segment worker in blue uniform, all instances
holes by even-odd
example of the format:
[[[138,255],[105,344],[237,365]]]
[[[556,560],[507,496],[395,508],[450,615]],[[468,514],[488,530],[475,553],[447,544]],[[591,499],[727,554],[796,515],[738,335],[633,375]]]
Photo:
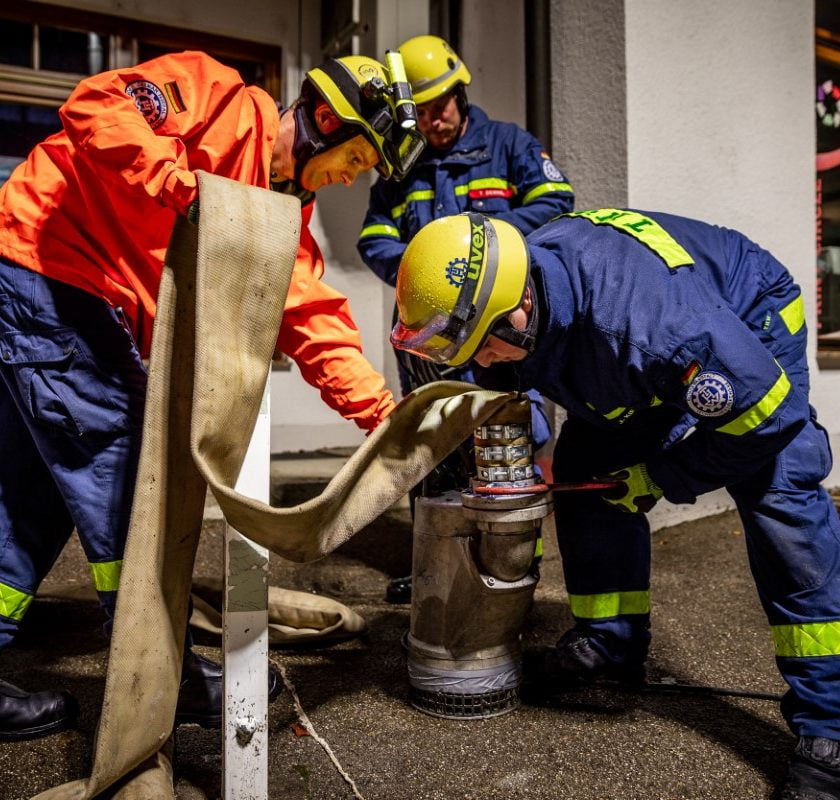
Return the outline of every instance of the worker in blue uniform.
[[[358,250],[365,264],[385,282],[395,287],[398,265],[408,243],[425,224],[440,217],[472,210],[509,222],[526,235],[561,212],[571,211],[575,202],[572,187],[536,137],[512,123],[490,120],[483,110],[467,101],[466,87],[472,81],[468,68],[446,41],[437,36],[425,35],[410,38],[399,47],[417,108],[418,126],[428,145],[411,172],[402,180],[378,180],[371,190],[369,206],[358,241]],[[470,367],[437,369],[406,354],[398,355],[403,394],[437,378],[473,381]],[[547,441],[551,433],[541,412],[533,420],[538,445]]]
[[[535,661],[539,677],[557,686],[574,685],[603,676],[633,680],[641,675],[649,644],[650,529],[645,515],[662,496],[674,503],[691,503],[702,494],[725,486],[742,518],[752,574],[772,631],[778,668],[789,687],[780,709],[798,740],[781,796],[784,800],[840,799],[840,520],[821,482],[832,467],[828,438],[809,402],[805,320],[800,289],[780,261],[738,232],[667,214],[614,208],[564,214],[523,239],[509,224],[471,213],[433,221],[414,238],[402,258],[397,285],[398,319],[391,343],[435,362],[459,366],[471,361],[480,366],[478,381],[491,386],[501,365],[568,411],[554,451],[553,478],[573,482],[607,475],[619,483],[604,496],[555,494],[559,541],[574,627]]]
[[[418,126],[427,141],[427,148],[405,180],[379,180],[371,189],[369,208],[358,240],[358,250],[365,264],[385,282],[395,287],[398,266],[407,244],[422,227],[434,219],[470,210],[508,221],[525,235],[555,216],[574,208],[573,188],[536,138],[515,124],[491,120],[483,110],[467,101],[466,87],[472,81],[468,68],[446,41],[437,36],[423,35],[406,40],[399,48],[417,108]],[[405,353],[396,352],[402,392],[406,394],[424,384],[443,379],[475,382],[471,367],[441,368]],[[462,454],[457,451],[426,481],[435,483],[431,491],[450,489],[463,479]],[[532,429],[537,449],[549,441],[552,432],[539,394],[532,390]],[[387,599],[408,601],[408,579],[402,578],[391,584]]]

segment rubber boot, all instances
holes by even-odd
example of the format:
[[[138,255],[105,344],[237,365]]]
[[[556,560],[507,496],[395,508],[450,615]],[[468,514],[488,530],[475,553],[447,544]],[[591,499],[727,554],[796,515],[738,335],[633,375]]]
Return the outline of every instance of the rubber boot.
[[[78,715],[78,703],[68,692],[44,691],[29,693],[3,680],[0,680],[0,741],[17,741],[37,738],[63,730],[74,726]]]
[[[781,800],[840,800],[840,741],[816,737],[800,737],[790,763],[787,777],[781,793]]]
[[[221,665],[188,649],[185,653],[179,694],[176,708],[175,725],[196,724],[206,728],[220,728],[222,723],[223,696],[223,671]],[[273,666],[269,665],[268,675],[269,703],[279,694],[281,685],[277,671]]]

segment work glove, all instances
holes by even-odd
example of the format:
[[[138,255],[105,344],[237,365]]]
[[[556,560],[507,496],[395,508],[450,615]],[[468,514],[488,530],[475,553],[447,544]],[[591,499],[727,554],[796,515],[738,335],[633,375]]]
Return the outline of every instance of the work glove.
[[[648,474],[646,464],[640,463],[608,474],[602,479],[619,482],[617,487],[604,491],[603,498],[609,503],[617,506],[625,511],[633,513],[648,513],[663,495],[663,491]]]

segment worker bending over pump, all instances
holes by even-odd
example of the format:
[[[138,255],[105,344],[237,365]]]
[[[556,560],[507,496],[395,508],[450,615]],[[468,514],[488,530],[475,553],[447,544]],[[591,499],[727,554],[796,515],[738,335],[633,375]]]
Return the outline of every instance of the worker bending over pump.
[[[319,389],[325,402],[366,431],[375,427],[395,406],[382,378],[362,355],[359,334],[345,298],[322,282],[323,259],[309,229],[315,191],[331,183],[352,184],[358,175],[374,167],[385,177],[406,173],[423,145],[417,132],[396,124],[391,75],[378,61],[356,55],[331,61],[307,73],[297,102],[282,111],[263,89],[245,85],[238,73],[200,52],[183,52],[83,79],[60,111],[63,130],[37,145],[0,190],[0,450],[7,456],[0,461],[0,648],[11,642],[38,588],[75,526],[88,559],[100,600],[109,618],[114,611],[139,453],[147,376],[142,360],[149,355],[157,293],[170,232],[177,214],[195,220],[200,208],[195,170],[199,169],[247,184],[297,195],[302,200],[302,232],[277,347],[296,361],[305,379]],[[68,694],[51,690],[30,694],[0,680],[0,739],[26,739],[71,725],[76,705]],[[221,718],[221,669],[187,649],[176,720],[218,725]]]
[[[574,627],[536,661],[536,677],[557,688],[604,676],[634,681],[640,677],[649,646],[650,529],[645,515],[662,496],[675,503],[692,503],[699,495],[725,486],[742,518],[753,576],[773,634],[778,668],[789,687],[780,709],[798,740],[782,795],[785,800],[840,798],[840,520],[821,482],[832,467],[828,438],[809,402],[805,320],[800,290],[783,264],[739,232],[668,214],[605,208],[563,215],[524,238],[509,223],[475,214],[448,217],[429,224],[412,241],[402,258],[397,283],[398,320],[391,337],[393,345],[443,365],[477,364],[479,382],[492,387],[499,368],[513,369],[523,386],[532,386],[568,411],[552,460],[555,481],[582,481],[608,474],[621,485],[608,496],[554,494],[557,530]]]

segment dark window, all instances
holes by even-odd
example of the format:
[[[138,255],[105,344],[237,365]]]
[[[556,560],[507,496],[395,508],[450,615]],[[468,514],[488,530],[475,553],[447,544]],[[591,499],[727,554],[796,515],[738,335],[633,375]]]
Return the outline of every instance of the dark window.
[[[0,26],[0,64],[5,64],[24,67],[32,67],[34,27],[32,23],[3,20]]]
[[[57,108],[0,102],[0,177],[0,186],[6,181],[14,168],[19,164],[36,144],[61,128]]]
[[[2,151],[0,155],[22,158],[40,141],[61,129],[57,108],[0,102],[0,128],[2,128]]]
[[[107,43],[107,37],[93,32],[84,32],[52,27],[39,26],[40,58],[40,69],[84,75],[94,74],[108,68],[104,55],[107,51],[107,47],[103,48],[103,42]]]

